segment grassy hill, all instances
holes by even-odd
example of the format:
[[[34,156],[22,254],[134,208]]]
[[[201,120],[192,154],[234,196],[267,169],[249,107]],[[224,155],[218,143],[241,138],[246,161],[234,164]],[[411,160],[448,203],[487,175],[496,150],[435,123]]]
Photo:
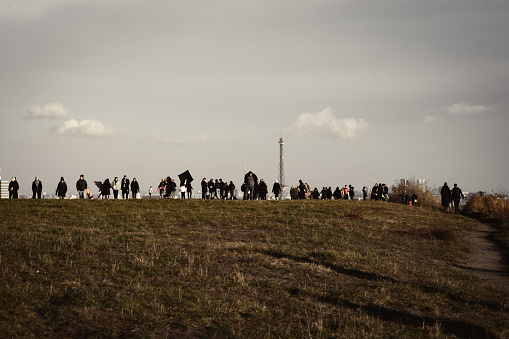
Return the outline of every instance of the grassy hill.
[[[468,251],[461,235],[476,223],[472,219],[408,206],[375,202],[345,201],[304,201],[98,200],[1,200],[0,208],[0,337],[30,336],[41,337],[308,337],[460,337],[509,337],[509,294],[484,287],[477,278],[465,274],[453,265],[463,259]]]

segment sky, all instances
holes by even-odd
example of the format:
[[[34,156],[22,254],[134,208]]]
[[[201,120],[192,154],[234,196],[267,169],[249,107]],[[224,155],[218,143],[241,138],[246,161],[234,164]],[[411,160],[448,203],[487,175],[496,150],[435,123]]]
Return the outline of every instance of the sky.
[[[52,193],[62,175],[72,190],[81,173],[89,181],[135,176],[144,190],[157,185],[162,177],[174,177],[188,169],[195,179],[195,191],[203,177],[233,181],[239,188],[246,170],[252,171],[271,185],[278,177],[280,136],[284,139],[285,185],[295,185],[301,179],[312,187],[352,185],[358,189],[381,182],[392,185],[401,178],[424,178],[432,189],[446,182],[458,184],[464,191],[506,192],[509,187],[509,102],[509,2],[505,0],[354,0],[234,0],[144,0],[0,0],[0,168],[3,181],[17,176],[21,193],[29,193],[35,176],[39,176],[47,193]]]

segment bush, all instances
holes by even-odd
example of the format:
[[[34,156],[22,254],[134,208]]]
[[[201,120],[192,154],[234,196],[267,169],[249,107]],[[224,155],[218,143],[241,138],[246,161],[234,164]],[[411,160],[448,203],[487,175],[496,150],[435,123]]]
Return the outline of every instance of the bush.
[[[408,195],[408,199],[410,202],[412,194],[416,193],[418,197],[417,199],[418,205],[426,208],[435,209],[440,209],[440,204],[439,199],[433,195],[430,188],[424,185],[420,184],[418,180],[414,178],[406,180],[406,185],[402,183],[397,181],[391,188],[389,195],[389,201],[397,203],[403,203],[402,195],[405,190]]]
[[[486,217],[496,219],[500,221],[509,222],[509,202],[506,196],[500,195],[501,194],[487,195],[476,194],[469,198],[464,208],[464,211],[472,213],[480,213]]]

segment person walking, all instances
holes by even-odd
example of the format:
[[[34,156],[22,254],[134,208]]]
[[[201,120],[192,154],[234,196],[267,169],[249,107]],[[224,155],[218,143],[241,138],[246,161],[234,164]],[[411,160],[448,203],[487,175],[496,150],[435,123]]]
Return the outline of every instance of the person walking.
[[[66,195],[67,189],[67,185],[63,177],[61,177],[56,189],[56,194],[60,199],[64,199]]]
[[[104,199],[109,199],[110,194],[112,187],[111,182],[110,184],[109,178],[107,178],[102,185],[102,189],[101,191],[103,200]]]
[[[121,182],[122,199],[128,199],[129,197],[130,182],[126,175],[125,174]]]
[[[41,199],[42,189],[42,181],[39,180],[38,176],[36,176],[35,179],[32,184],[32,189],[33,195],[32,199],[37,199],[35,198]]]
[[[441,189],[441,205],[444,209],[444,211],[447,211],[449,207],[451,200],[451,190],[448,185],[447,182],[445,182]]]
[[[121,188],[121,184],[117,177],[115,177],[113,182],[111,186],[113,191],[114,199],[118,199],[118,192]]]
[[[8,186],[9,194],[9,199],[18,199],[19,184],[18,183],[16,177],[12,177],[11,180],[11,182],[9,182],[9,188]]]
[[[83,174],[81,174],[79,179],[76,183],[76,188],[78,192],[80,200],[85,198],[85,190],[86,190],[88,186]]]
[[[281,191],[281,186],[278,181],[279,180],[275,180],[275,183],[273,184],[272,193],[274,193],[275,199],[275,200],[279,200],[279,195]]]
[[[461,189],[460,189],[456,183],[455,183],[451,193],[452,193],[452,198],[454,205],[455,214],[459,213],[459,208],[460,200],[465,198],[464,197],[464,196]]]
[[[135,199],[137,198],[137,194],[140,192],[138,180],[137,182],[136,178],[133,178],[132,183],[131,181],[131,186],[132,198]]]

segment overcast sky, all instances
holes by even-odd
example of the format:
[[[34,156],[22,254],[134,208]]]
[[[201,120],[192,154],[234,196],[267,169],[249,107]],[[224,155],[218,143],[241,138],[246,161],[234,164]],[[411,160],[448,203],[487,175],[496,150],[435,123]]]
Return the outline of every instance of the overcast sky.
[[[278,138],[284,134],[286,185],[297,184],[300,178],[314,187],[352,185],[359,189],[381,181],[390,185],[400,178],[426,178],[430,187],[456,182],[465,191],[509,189],[509,98],[509,0],[360,1],[356,0],[271,1],[196,0],[181,1],[163,0],[0,0],[0,115],[0,162],[2,180],[17,176],[22,193],[29,192],[34,176],[39,175],[48,193],[52,193],[63,175],[74,193],[74,183],[82,173],[89,182],[120,176],[137,177],[143,191],[158,184],[161,177],[175,177],[188,168],[195,178],[195,190],[203,177],[233,180],[239,188],[246,168],[271,184],[277,179],[279,156]]]

